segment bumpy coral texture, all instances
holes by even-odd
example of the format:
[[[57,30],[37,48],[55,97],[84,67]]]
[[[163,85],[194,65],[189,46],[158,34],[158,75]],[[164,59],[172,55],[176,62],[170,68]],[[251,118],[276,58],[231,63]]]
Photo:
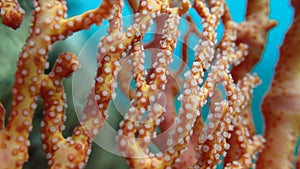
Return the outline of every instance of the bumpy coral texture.
[[[129,168],[145,168],[167,169],[178,168],[215,168],[223,162],[223,167],[228,169],[241,168],[277,169],[292,168],[296,143],[299,137],[300,63],[299,57],[300,31],[299,18],[300,3],[296,0],[290,1],[295,10],[294,21],[286,36],[280,51],[280,58],[276,67],[274,80],[262,104],[262,109],[266,126],[264,135],[256,134],[252,118],[251,103],[253,98],[252,91],[260,82],[259,77],[250,71],[260,59],[265,47],[269,30],[276,26],[276,21],[269,20],[270,4],[268,0],[248,0],[245,21],[240,23],[234,21],[225,0],[185,0],[181,1],[161,0],[127,0],[134,14],[132,23],[129,27],[124,27],[122,12],[124,5],[123,0],[102,0],[99,7],[74,17],[67,18],[67,0],[35,0],[30,34],[19,56],[12,93],[12,106],[7,125],[5,125],[5,107],[0,103],[0,166],[4,169],[20,169],[29,158],[28,149],[30,143],[28,138],[32,128],[33,114],[37,107],[38,98],[42,97],[44,112],[41,127],[41,139],[49,168],[85,168],[92,150],[91,144],[110,115],[109,108],[112,101],[119,93],[115,92],[119,80],[120,88],[130,100],[130,106],[120,121],[116,138],[118,151],[126,160]],[[49,53],[56,42],[64,40],[75,32],[90,28],[94,24],[101,26],[104,19],[110,22],[106,35],[100,38],[96,55],[97,69],[93,86],[90,90],[83,110],[84,114],[79,125],[75,127],[72,136],[63,137],[65,110],[67,106],[65,88],[62,81],[70,76],[81,67],[75,54],[68,52],[61,53],[49,74],[45,73]],[[180,18],[185,18],[192,26],[194,22],[200,22],[202,30],[190,26],[185,36],[185,43],[190,33],[194,33],[199,39],[192,56],[187,56],[187,46],[183,43],[182,62],[177,71],[171,70],[171,65],[181,32],[179,28]],[[16,30],[21,24],[25,13],[17,0],[0,0],[2,23]],[[154,23],[156,23],[156,31],[161,34],[155,35],[152,42],[144,44],[144,37]],[[151,53],[151,70],[145,69],[146,55],[144,50],[149,48],[157,48],[156,52]],[[217,29],[220,24],[225,25],[221,40],[217,40]],[[206,104],[210,104],[210,112],[206,120],[201,116]],[[194,19],[187,11],[195,10],[201,20]],[[158,151],[154,152],[150,150],[151,144],[156,144]],[[178,111],[175,102],[176,98],[181,102]],[[192,62],[191,67],[185,66],[189,58]],[[299,168],[300,161],[298,156],[295,166]],[[124,60],[128,61],[127,65],[120,65]],[[135,88],[130,85],[132,76]],[[167,98],[168,102],[163,101],[162,94]],[[224,88],[220,92],[219,86]]]

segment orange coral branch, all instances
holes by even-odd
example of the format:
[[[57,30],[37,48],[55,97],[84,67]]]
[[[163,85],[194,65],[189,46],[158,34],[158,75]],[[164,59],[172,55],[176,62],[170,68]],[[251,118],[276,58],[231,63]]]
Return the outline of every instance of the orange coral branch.
[[[35,0],[34,5],[33,24],[30,29],[30,35],[20,55],[14,82],[12,108],[7,126],[5,126],[5,109],[0,103],[0,167],[6,169],[20,169],[28,158],[29,134],[32,129],[32,120],[38,96],[42,96],[44,103],[44,118],[42,124],[42,140],[48,162],[49,168],[84,168],[91,151],[91,143],[108,117],[110,103],[116,96],[115,90],[122,61],[129,60],[130,62],[120,75],[121,87],[123,91],[130,87],[128,79],[132,76],[135,82],[136,90],[130,88],[127,94],[130,98],[130,107],[120,123],[117,139],[119,152],[126,158],[130,168],[215,168],[224,158],[224,168],[254,168],[254,155],[262,149],[265,140],[260,135],[255,135],[250,108],[252,97],[252,90],[260,81],[258,76],[248,74],[259,59],[266,42],[267,33],[276,23],[268,19],[269,11],[269,1],[248,1],[246,21],[239,24],[233,22],[225,0],[193,0],[193,7],[201,18],[202,32],[198,33],[194,28],[190,28],[183,41],[187,42],[189,32],[197,32],[200,39],[195,49],[195,53],[191,68],[184,75],[185,80],[181,79],[180,74],[185,65],[182,64],[177,73],[169,72],[179,33],[179,17],[185,14],[191,7],[190,1],[152,0],[129,1],[134,12],[133,24],[123,30],[122,13],[124,6],[123,0],[103,0],[100,6],[77,16],[67,18],[66,0],[53,0],[49,1]],[[272,86],[263,103],[263,109],[266,120],[266,145],[257,162],[259,168],[288,168],[292,166],[293,153],[299,133],[299,117],[300,81],[298,49],[299,39],[299,1],[292,0],[295,10],[294,24],[287,35],[281,50],[281,55]],[[97,60],[97,72],[94,85],[88,94],[81,123],[75,129],[72,136],[65,138],[62,134],[64,127],[66,100],[62,80],[70,75],[80,67],[75,55],[71,53],[62,53],[49,74],[44,74],[47,56],[55,42],[65,39],[74,32],[89,28],[93,23],[100,25],[104,18],[109,20],[108,36],[101,37],[98,45]],[[20,25],[24,14],[17,1],[1,0],[0,5],[3,23],[15,29]],[[156,31],[161,32],[153,41],[145,46],[159,48],[151,58],[151,69],[146,71],[143,38],[155,18],[158,25]],[[223,38],[217,43],[217,28],[221,19],[225,27]],[[182,86],[183,91],[178,98],[181,104],[177,114],[174,100],[179,90],[176,81]],[[210,101],[211,108],[206,122],[201,115],[201,109]],[[154,153],[150,149],[152,142],[160,152]],[[183,59],[186,63],[186,45],[183,49]],[[222,85],[225,91],[217,90],[218,85]],[[165,98],[160,96],[166,91]],[[285,142],[280,141],[284,136]],[[186,20],[191,21],[189,16]]]
[[[263,1],[247,1],[246,21],[239,23],[238,30],[237,34],[238,34],[236,44],[245,43],[249,46],[248,55],[240,64],[233,66],[231,73],[233,77],[236,82],[240,80],[249,72],[250,72],[260,59],[264,50],[267,40],[267,35],[268,31],[276,25],[276,22],[269,20],[270,4],[269,0]],[[228,152],[228,156],[225,158],[225,162],[226,162],[238,159],[242,150],[238,146],[237,140],[238,136],[233,131],[232,138],[228,140],[231,145],[233,145]],[[248,125],[246,126],[252,136],[255,132],[254,124],[252,119],[251,104],[251,99],[250,102],[241,113],[245,123]],[[227,19],[230,17],[228,15]]]
[[[37,1],[33,4],[35,8],[32,27],[30,29],[30,37],[27,39],[26,44],[23,48],[18,63],[18,68],[15,76],[16,78],[12,91],[13,95],[12,111],[11,111],[8,124],[6,129],[1,131],[1,138],[6,138],[1,141],[0,154],[9,154],[4,158],[8,160],[1,160],[1,163],[4,168],[20,168],[23,164],[28,159],[27,148],[29,146],[28,135],[32,128],[31,124],[34,110],[37,106],[36,103],[40,89],[40,85],[42,80],[48,52],[51,50],[51,46],[57,41],[65,38],[72,32],[79,30],[81,25],[87,26],[93,24],[93,22],[85,22],[87,15],[77,16],[82,18],[82,20],[77,20],[78,24],[74,24],[74,27],[65,28],[61,23],[65,20],[66,14],[66,2],[63,0],[59,1],[52,1],[48,2],[42,1]],[[106,7],[106,9],[112,8],[114,2],[110,1],[104,1],[103,3]],[[106,13],[105,17],[109,17],[110,11],[101,13]],[[104,18],[100,18],[95,20],[97,23]],[[104,10],[101,6],[98,10]],[[67,28],[70,31],[66,31]]]
[[[62,53],[57,61],[51,73],[43,78],[41,88],[41,95],[44,101],[44,105],[45,109],[44,114],[44,118],[42,124],[42,136],[43,146],[45,150],[48,161],[49,168],[83,168],[87,161],[89,153],[90,147],[91,147],[89,138],[87,134],[83,129],[79,130],[79,129],[74,130],[73,136],[65,139],[62,135],[62,132],[64,128],[63,124],[65,117],[64,113],[65,109],[65,96],[64,89],[62,83],[62,78],[70,76],[72,72],[76,71],[80,67],[76,56],[70,53]]]
[[[269,0],[255,0],[253,1],[248,1],[247,8],[246,17],[246,21],[240,23],[238,29],[238,33],[237,44],[242,43],[246,43],[249,47],[249,54],[242,63],[238,65],[233,67],[232,72],[233,77],[236,81],[240,79],[245,76],[248,72],[250,72],[260,59],[266,44],[268,31],[275,26],[276,26],[277,22],[272,20],[269,20],[270,2]]]
[[[292,25],[286,35],[282,46],[280,49],[280,56],[277,66],[276,64],[275,74],[272,85],[263,101],[262,108],[266,124],[265,134],[266,140],[266,145],[264,150],[259,156],[257,163],[257,168],[267,168],[265,167],[274,168],[292,168],[292,161],[294,154],[296,143],[299,136],[300,104],[299,105],[300,95],[300,80],[300,59],[299,54],[300,50],[299,45],[300,29],[299,22],[300,14],[299,1],[292,1],[292,5],[294,6],[295,10],[294,20]],[[285,142],[282,142],[282,138],[284,138]]]
[[[0,6],[2,21],[2,23],[14,29],[16,29],[20,26],[24,16],[25,12],[21,7],[17,0],[1,0],[0,2]]]

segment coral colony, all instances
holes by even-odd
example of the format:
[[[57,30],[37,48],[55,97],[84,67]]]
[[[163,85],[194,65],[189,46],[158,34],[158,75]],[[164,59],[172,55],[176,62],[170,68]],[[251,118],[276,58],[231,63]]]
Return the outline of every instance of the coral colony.
[[[29,158],[28,149],[30,145],[29,135],[32,130],[32,121],[38,98],[43,100],[44,114],[41,126],[41,139],[49,167],[53,169],[64,168],[85,168],[92,150],[91,144],[110,114],[109,105],[118,95],[116,82],[120,80],[119,86],[130,100],[130,105],[119,124],[117,135],[115,139],[118,144],[115,148],[127,162],[127,167],[139,169],[144,168],[170,169],[177,168],[196,168],[211,169],[221,165],[228,169],[234,168],[285,169],[296,167],[300,169],[300,158],[295,157],[296,144],[299,136],[300,120],[300,0],[291,0],[291,4],[295,11],[294,21],[286,34],[284,42],[280,50],[280,56],[271,86],[262,103],[262,110],[266,126],[263,135],[257,134],[254,128],[251,109],[252,95],[253,88],[260,83],[260,78],[250,71],[260,59],[265,47],[268,33],[277,23],[269,19],[270,4],[269,0],[249,0],[247,4],[246,18],[244,22],[238,23],[233,20],[225,0],[184,0],[180,1],[160,0],[127,0],[134,14],[132,25],[125,27],[122,20],[123,0],[102,0],[99,7],[68,19],[67,14],[66,0],[33,0],[34,7],[32,25],[29,30],[30,34],[19,56],[14,84],[11,90],[13,95],[12,106],[6,126],[5,123],[5,107],[0,104],[0,169],[21,169]],[[81,122],[74,130],[73,135],[66,138],[62,135],[66,104],[66,96],[62,80],[70,76],[81,67],[75,54],[67,52],[61,54],[49,73],[44,73],[47,62],[47,56],[56,42],[64,40],[75,32],[89,28],[94,24],[101,26],[105,20],[110,22],[105,36],[99,38],[97,55],[97,70],[93,85],[87,97]],[[179,22],[180,18],[185,18],[189,23],[196,22],[201,23],[201,30],[189,27],[187,32],[196,34],[199,40],[192,56],[188,56],[192,63],[187,67],[187,54],[183,50],[181,58],[183,62],[177,72],[169,68],[174,59],[173,55],[180,35]],[[1,0],[0,5],[3,24],[16,30],[22,22],[25,13],[16,0]],[[156,23],[160,34],[150,43],[145,44],[143,40],[150,27]],[[151,69],[146,68],[145,51],[149,48],[157,48],[151,55]],[[190,10],[195,10],[201,19],[193,19],[186,13]],[[225,27],[220,39],[217,39],[217,29],[221,23]],[[211,110],[206,119],[203,118],[204,108],[208,103]],[[121,67],[121,62],[126,59],[129,64]],[[156,152],[149,147],[156,143]],[[161,99],[162,93],[168,102]],[[179,100],[180,104],[174,103]],[[92,108],[96,105],[97,109]]]

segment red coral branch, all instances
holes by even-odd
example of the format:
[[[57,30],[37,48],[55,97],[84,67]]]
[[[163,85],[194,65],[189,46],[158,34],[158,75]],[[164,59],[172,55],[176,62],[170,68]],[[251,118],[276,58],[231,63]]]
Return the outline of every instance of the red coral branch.
[[[2,21],[3,24],[14,29],[15,29],[19,28],[23,19],[25,12],[21,7],[17,0],[1,0],[0,2],[0,6]]]

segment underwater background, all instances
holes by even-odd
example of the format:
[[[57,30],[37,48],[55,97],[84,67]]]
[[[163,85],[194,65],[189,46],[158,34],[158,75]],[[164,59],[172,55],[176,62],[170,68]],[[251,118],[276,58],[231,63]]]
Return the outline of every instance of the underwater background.
[[[272,0],[270,18],[278,22],[277,26],[269,32],[267,45],[260,62],[255,67],[252,71],[257,73],[263,82],[254,90],[254,96],[252,104],[252,110],[256,128],[258,133],[263,133],[264,125],[263,118],[261,113],[260,106],[262,99],[270,85],[274,72],[274,67],[278,59],[279,53],[279,48],[282,43],[285,33],[288,29],[291,23],[293,15],[293,11],[290,6],[288,1],[276,0]],[[10,89],[13,83],[18,54],[23,46],[28,35],[28,29],[30,25],[30,12],[27,12],[25,20],[20,29],[15,32],[1,25],[0,28],[0,100],[5,106],[8,113],[10,110],[11,93]],[[31,142],[30,153],[30,161],[23,167],[30,169],[40,169],[47,168],[46,160],[44,154],[41,144],[40,137],[40,124],[42,117],[42,106],[39,106],[35,114],[35,118],[33,122],[34,127],[30,137]],[[96,26],[92,26],[90,30],[76,33],[63,42],[57,43],[49,55],[50,64],[52,64],[60,52],[69,51],[79,54],[85,44],[100,28]],[[86,169],[123,169],[127,168],[124,159],[109,152],[96,145],[93,145],[93,150]],[[66,87],[66,91],[68,95],[69,106],[67,112],[67,116],[65,136],[69,135],[78,123],[77,117],[74,111],[74,107],[72,101],[72,81],[69,79],[64,81],[64,84],[71,87]],[[100,4],[99,0],[68,0],[68,13],[69,17],[73,16],[94,8]],[[246,0],[226,0],[231,11],[234,21],[239,22],[244,20],[246,4]],[[21,5],[29,11],[33,8],[30,0],[21,0]],[[116,127],[120,118],[120,114],[109,119],[109,124]],[[130,16],[132,12],[126,0],[123,12],[123,16]],[[189,14],[193,17],[196,24],[200,28],[200,23],[197,24],[197,18],[199,17],[192,9]],[[220,28],[220,36],[223,30]]]

